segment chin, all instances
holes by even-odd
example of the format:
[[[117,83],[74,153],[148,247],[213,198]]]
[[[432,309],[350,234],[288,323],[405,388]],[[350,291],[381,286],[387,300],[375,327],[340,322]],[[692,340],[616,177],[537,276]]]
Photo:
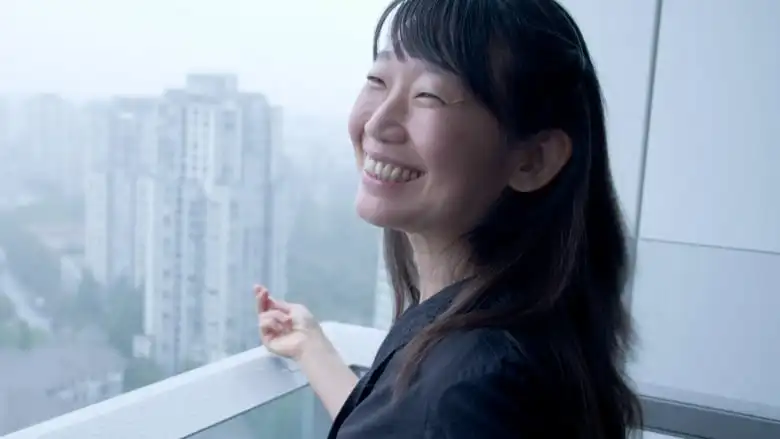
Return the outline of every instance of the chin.
[[[366,194],[358,193],[355,204],[356,214],[366,222],[377,227],[394,229],[399,230],[406,230],[410,224],[410,219],[408,214],[401,209],[390,205],[391,203],[378,199]]]
[[[356,212],[359,217],[366,222],[372,225],[383,228],[397,228],[398,220],[380,209],[366,206],[360,203],[356,203]]]

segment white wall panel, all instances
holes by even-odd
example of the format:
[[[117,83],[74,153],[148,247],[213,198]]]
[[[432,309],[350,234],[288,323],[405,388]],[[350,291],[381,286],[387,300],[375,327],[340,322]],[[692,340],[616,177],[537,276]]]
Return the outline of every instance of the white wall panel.
[[[640,235],[657,239],[780,252],[780,145],[777,132],[780,118],[780,0],[664,0],[646,174],[645,194]]]
[[[648,241],[643,239],[639,246],[638,270],[634,288],[633,311],[640,339],[637,361],[632,367],[632,374],[637,380],[655,385],[718,396],[749,403],[780,407],[780,305],[780,255]]]

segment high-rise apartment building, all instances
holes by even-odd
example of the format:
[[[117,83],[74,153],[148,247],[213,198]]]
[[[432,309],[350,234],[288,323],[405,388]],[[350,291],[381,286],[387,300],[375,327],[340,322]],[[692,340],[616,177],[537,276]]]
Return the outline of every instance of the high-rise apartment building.
[[[158,100],[149,98],[118,98],[106,103],[92,104],[88,109],[87,150],[87,167],[85,175],[85,262],[95,279],[104,285],[111,285],[121,281],[140,286],[143,280],[145,267],[146,225],[147,185],[142,184],[152,175],[147,153],[155,147],[156,137]]]
[[[167,91],[158,103],[155,145],[149,156],[151,173],[141,183],[142,207],[137,210],[145,216],[145,295],[144,350],[169,372],[176,372],[192,365],[209,362],[256,345],[258,337],[251,286],[258,281],[267,284],[279,295],[284,295],[285,233],[278,219],[283,218],[276,208],[282,205],[279,174],[275,169],[275,154],[279,149],[280,111],[271,106],[263,95],[239,92],[236,77],[228,75],[190,75],[185,89]]]

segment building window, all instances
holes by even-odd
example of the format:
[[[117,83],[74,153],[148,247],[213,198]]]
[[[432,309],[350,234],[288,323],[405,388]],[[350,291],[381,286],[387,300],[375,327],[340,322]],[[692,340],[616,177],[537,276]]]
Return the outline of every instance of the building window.
[[[226,132],[230,132],[235,131],[236,127],[236,113],[233,111],[225,111],[223,114],[223,128]]]
[[[191,330],[194,332],[198,333],[202,333],[203,329],[203,326],[202,321],[199,317],[195,316],[191,321]]]

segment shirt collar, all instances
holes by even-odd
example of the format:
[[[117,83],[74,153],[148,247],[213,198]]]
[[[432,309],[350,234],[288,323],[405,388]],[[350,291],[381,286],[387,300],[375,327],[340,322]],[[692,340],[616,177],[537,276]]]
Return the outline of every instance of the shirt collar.
[[[375,363],[381,362],[386,357],[404,346],[418,333],[433,322],[436,318],[447,310],[457,296],[463,289],[469,278],[454,283],[446,287],[439,292],[422,302],[408,308],[397,320],[393,325],[379,350]]]

